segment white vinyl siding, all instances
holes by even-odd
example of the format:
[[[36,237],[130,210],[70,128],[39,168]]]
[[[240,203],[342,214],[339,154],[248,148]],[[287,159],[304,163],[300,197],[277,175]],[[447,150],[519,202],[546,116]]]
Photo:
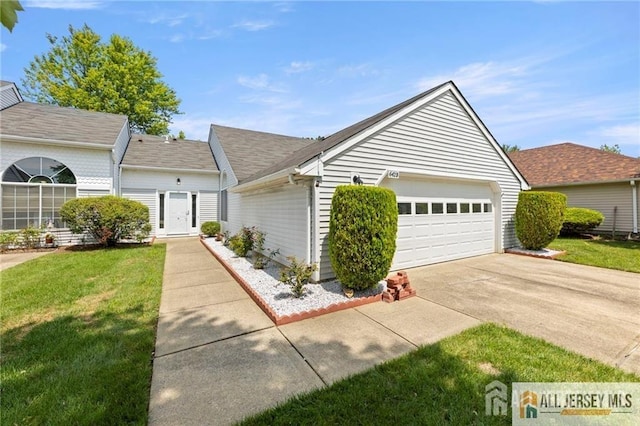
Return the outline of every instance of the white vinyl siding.
[[[331,199],[336,186],[342,184],[350,184],[351,173],[358,173],[366,185],[373,185],[387,169],[415,169],[427,174],[446,173],[468,179],[472,178],[497,182],[504,195],[495,201],[500,203],[502,240],[501,247],[496,247],[497,251],[517,245],[513,225],[513,217],[521,184],[496,149],[484,135],[451,93],[448,92],[350,149],[325,163],[322,183],[319,189],[319,239],[320,279],[327,279],[333,276],[328,255],[328,236]]]
[[[150,235],[157,235],[158,217],[158,211],[157,191],[152,189],[126,188],[122,188],[122,196],[126,198],[140,202],[148,207],[149,211],[149,220],[152,227]]]
[[[202,223],[208,221],[218,221],[218,193],[215,191],[200,191],[200,207],[199,222],[198,229]]]
[[[218,175],[213,173],[191,173],[182,171],[162,170],[145,170],[124,168],[122,171],[122,188],[133,188],[156,189],[162,191],[187,191],[196,192],[201,190],[214,191],[218,191]],[[176,181],[180,177],[180,184]]]
[[[308,262],[310,209],[309,188],[301,185],[285,185],[273,190],[246,194],[242,194],[241,226],[255,226],[261,231],[266,233],[265,248],[274,250],[279,248],[280,252],[278,260],[283,261],[289,256],[295,256],[299,259]],[[230,220],[236,216],[230,207],[229,215]],[[232,196],[237,194],[229,193],[230,205]],[[233,231],[237,232],[238,228]]]
[[[600,211],[605,217],[603,224],[595,230],[605,232],[610,232],[613,230],[614,218],[614,208],[617,207],[615,217],[615,222],[616,232],[627,233],[633,231],[632,188],[629,182],[602,184],[539,188],[539,190],[559,192],[567,195],[567,204],[571,207],[582,207]],[[636,191],[638,186],[640,182],[636,183]]]

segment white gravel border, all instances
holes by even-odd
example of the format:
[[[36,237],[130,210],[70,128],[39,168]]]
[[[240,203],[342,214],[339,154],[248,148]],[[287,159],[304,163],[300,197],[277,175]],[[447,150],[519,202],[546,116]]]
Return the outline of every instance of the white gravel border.
[[[296,298],[292,294],[289,286],[279,281],[280,265],[273,265],[273,261],[265,270],[255,270],[248,259],[239,257],[221,243],[212,238],[207,238],[203,241],[209,247],[239,274],[246,282],[271,308],[279,316],[286,316],[326,307],[355,299],[379,294],[383,291],[385,282],[381,281],[380,285],[376,288],[369,290],[355,292],[353,297],[349,298],[344,295],[341,284],[336,280],[317,283],[310,283],[305,286],[305,291],[302,297]]]

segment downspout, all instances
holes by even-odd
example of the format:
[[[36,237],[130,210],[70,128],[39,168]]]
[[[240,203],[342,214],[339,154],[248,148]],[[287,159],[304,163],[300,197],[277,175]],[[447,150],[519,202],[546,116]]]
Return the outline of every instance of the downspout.
[[[632,211],[633,229],[633,233],[636,234],[638,233],[638,207],[637,188],[636,181],[631,179],[630,183],[632,192]]]
[[[120,195],[120,181],[119,177],[120,175],[119,171],[119,167],[116,163],[116,156],[115,149],[114,147],[111,151],[111,157],[113,165],[112,170],[112,175],[114,180],[117,180],[116,184],[112,185],[112,195]]]

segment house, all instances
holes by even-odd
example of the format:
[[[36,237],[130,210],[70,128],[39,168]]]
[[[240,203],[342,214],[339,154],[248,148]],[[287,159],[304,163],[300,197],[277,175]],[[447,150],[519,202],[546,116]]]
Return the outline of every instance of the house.
[[[332,196],[336,186],[358,183],[388,187],[396,193],[399,213],[399,230],[393,270],[496,252],[517,245],[513,222],[519,191],[529,188],[523,176],[508,158],[452,81],[442,84],[342,130],[320,141],[211,124],[207,143],[129,133],[127,117],[24,102],[13,83],[1,83],[0,140],[2,183],[2,230],[19,229],[29,223],[41,224],[52,221],[57,228],[63,226],[59,219],[59,207],[69,198],[106,194],[116,194],[141,201],[149,207],[154,236],[198,235],[201,222],[219,219],[224,230],[234,234],[244,226],[255,226],[266,233],[265,248],[278,249],[281,262],[291,255],[320,266],[313,278],[319,281],[333,276],[328,254],[329,220]]]
[[[280,250],[281,257],[294,256],[320,265],[313,279],[321,280],[333,277],[328,252],[328,239],[331,199],[336,186],[353,183],[356,176],[366,185],[378,185],[392,189],[396,194],[400,213],[397,249],[392,268],[399,269],[496,252],[517,245],[513,224],[518,192],[528,188],[526,181],[504,153],[452,81],[447,82],[342,130],[319,142],[211,125],[209,142],[220,171],[220,219],[224,230],[235,233],[243,226],[256,226],[266,233],[265,247]]]
[[[563,143],[543,147],[518,151],[509,154],[511,159],[527,180],[533,189],[538,190],[560,192],[566,194],[568,206],[589,208],[600,211],[605,217],[604,222],[595,230],[603,232],[638,233],[638,211],[640,207],[640,159],[626,156],[572,143]]]
[[[126,116],[28,102],[24,101],[14,83],[2,81],[0,87],[0,170],[2,178],[0,204],[1,230],[19,230],[29,225],[52,226],[57,230],[59,242],[63,244],[77,241],[78,237],[65,230],[59,215],[61,205],[71,198],[112,194],[126,196],[140,201],[149,206],[154,235],[198,235],[201,222],[217,219],[218,172],[207,142],[180,141],[130,133],[128,120]]]

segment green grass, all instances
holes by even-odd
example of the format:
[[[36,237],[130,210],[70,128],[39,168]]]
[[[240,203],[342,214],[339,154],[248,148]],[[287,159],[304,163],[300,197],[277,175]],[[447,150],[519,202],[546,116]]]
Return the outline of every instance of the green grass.
[[[513,382],[561,382],[640,381],[639,377],[570,352],[540,340],[494,324],[484,324],[432,345],[426,346],[397,359],[385,363],[363,373],[338,382],[329,387],[296,397],[282,405],[245,420],[242,424],[249,425],[317,424],[322,425],[345,424],[386,424],[403,425],[426,424],[511,424],[511,417],[497,417],[485,416],[485,386],[495,379],[509,385]]]
[[[2,345],[2,395],[0,410],[1,424],[146,424],[151,372],[151,364],[159,306],[165,250],[165,244],[144,247],[56,252],[1,272],[2,322],[0,329]]]
[[[569,262],[631,272],[640,273],[640,242],[636,241],[623,241],[599,239],[589,240],[578,238],[558,238],[550,244],[549,248],[556,250],[566,250],[566,254],[558,257],[559,260]]]

